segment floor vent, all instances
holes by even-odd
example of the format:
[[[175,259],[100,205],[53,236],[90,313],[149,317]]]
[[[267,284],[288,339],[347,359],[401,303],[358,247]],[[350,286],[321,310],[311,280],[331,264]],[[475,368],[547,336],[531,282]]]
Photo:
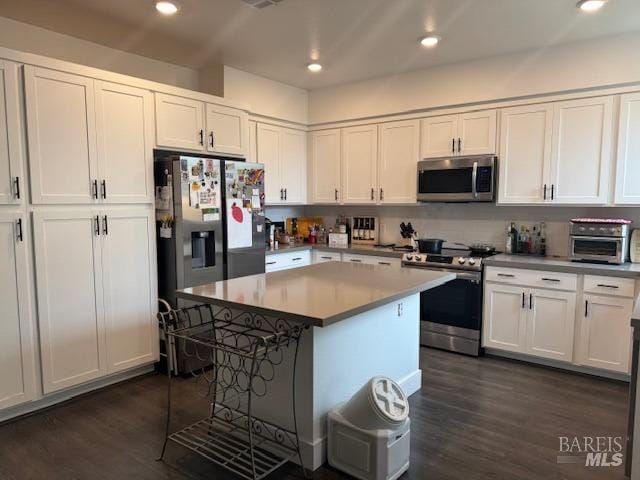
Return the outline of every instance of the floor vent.
[[[261,9],[274,5],[276,5],[282,2],[284,0],[241,0],[245,3],[257,9]]]

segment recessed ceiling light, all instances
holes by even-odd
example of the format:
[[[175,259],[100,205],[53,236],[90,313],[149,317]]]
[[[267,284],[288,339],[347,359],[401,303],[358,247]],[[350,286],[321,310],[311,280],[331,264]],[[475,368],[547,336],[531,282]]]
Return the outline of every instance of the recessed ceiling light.
[[[442,37],[440,37],[436,35],[430,35],[423,37],[420,41],[421,45],[425,46],[426,47],[432,47],[436,46],[439,42],[441,38]]]
[[[309,63],[307,66],[308,70],[315,73],[316,72],[318,72],[322,70],[322,65],[316,62],[312,62],[314,63]]]
[[[581,0],[577,2],[577,7],[586,12],[593,12],[598,10],[604,6],[606,0]]]
[[[170,1],[166,1],[156,1],[155,7],[157,11],[165,15],[171,15],[175,14],[178,10],[178,5]]]

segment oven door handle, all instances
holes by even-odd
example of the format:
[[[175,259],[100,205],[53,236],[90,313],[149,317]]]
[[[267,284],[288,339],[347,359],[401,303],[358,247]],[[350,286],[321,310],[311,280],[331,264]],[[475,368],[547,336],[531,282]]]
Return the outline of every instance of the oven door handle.
[[[479,284],[481,283],[482,276],[481,272],[472,272],[455,270],[455,269],[424,267],[418,267],[423,269],[433,271],[437,271],[456,274],[456,279],[464,280]],[[402,267],[405,268],[414,268],[412,267]]]
[[[474,161],[472,169],[472,180],[471,178],[472,186],[472,193],[474,198],[478,198],[477,185],[477,178],[478,162]]]

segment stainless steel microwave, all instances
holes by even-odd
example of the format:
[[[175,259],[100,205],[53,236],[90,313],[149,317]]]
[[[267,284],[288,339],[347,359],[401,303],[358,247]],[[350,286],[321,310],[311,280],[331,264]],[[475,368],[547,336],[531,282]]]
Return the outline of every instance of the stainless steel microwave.
[[[421,202],[492,202],[495,198],[496,170],[497,160],[496,156],[479,155],[475,156],[456,157],[433,159],[426,159],[418,162],[417,183],[417,199]]]

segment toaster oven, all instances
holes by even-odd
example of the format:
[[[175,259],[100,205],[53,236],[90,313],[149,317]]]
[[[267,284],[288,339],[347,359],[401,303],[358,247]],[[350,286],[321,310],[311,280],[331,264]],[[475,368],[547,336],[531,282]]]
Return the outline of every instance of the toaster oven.
[[[569,254],[569,259],[573,261],[601,263],[616,264],[621,264],[626,262],[628,258],[628,246],[629,226],[625,224],[597,223],[590,223],[572,222],[570,231]]]

